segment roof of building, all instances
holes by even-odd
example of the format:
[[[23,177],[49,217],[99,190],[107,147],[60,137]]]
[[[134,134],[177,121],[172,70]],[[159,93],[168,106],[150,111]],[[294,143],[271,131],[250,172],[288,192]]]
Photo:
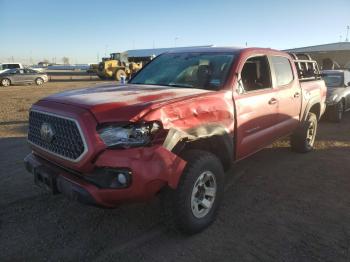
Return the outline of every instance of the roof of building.
[[[284,51],[291,52],[306,52],[304,53],[313,52],[318,52],[337,51],[350,51],[350,42],[338,42],[336,43],[332,43],[320,45],[311,46],[298,48],[284,50]]]

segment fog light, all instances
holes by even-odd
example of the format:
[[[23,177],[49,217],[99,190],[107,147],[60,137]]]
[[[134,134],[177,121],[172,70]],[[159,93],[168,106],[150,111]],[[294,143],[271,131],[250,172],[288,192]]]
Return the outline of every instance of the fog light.
[[[132,171],[126,168],[110,168],[104,167],[102,168],[98,168],[92,173],[84,177],[87,180],[91,182],[101,188],[111,188],[116,189],[120,188],[121,189],[126,188],[130,186],[132,182]]]
[[[119,173],[117,177],[118,181],[121,185],[125,185],[127,183],[127,179],[125,175],[126,174],[120,173]]]
[[[111,188],[125,188],[129,186],[130,186],[131,180],[131,172],[127,170],[123,171],[118,170],[120,171],[114,170],[118,172],[114,173],[114,177],[110,185],[108,186]]]

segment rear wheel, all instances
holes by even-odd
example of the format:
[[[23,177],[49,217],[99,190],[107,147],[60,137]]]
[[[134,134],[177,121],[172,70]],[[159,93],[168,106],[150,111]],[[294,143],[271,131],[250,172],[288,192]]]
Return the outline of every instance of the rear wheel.
[[[303,153],[311,151],[313,148],[317,131],[317,128],[318,124],[316,115],[313,113],[309,112],[307,117],[304,123],[292,134],[291,139],[291,146],[294,151]]]
[[[45,81],[41,78],[36,78],[35,81],[36,85],[41,86],[44,82]]]
[[[176,226],[176,228],[185,233],[191,234],[199,232],[206,228],[215,220],[222,198],[224,191],[224,172],[220,161],[212,154],[208,152],[197,150],[192,150],[187,152],[184,158],[187,162],[186,167],[176,190],[168,190],[162,198],[163,210],[165,212],[167,221]]]
[[[9,79],[5,78],[1,80],[1,85],[5,87],[10,86],[11,85],[11,81]]]
[[[344,106],[343,101],[339,101],[337,104],[332,107],[329,113],[329,119],[334,122],[341,122],[341,121],[343,117],[344,110]]]
[[[115,74],[115,79],[118,81],[120,81],[123,75],[126,79],[126,74],[124,70],[122,69],[118,69]]]

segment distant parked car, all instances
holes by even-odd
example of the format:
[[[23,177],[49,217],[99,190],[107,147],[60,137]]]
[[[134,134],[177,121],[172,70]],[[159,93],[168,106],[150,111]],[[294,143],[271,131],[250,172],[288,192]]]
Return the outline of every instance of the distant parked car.
[[[331,121],[338,122],[342,121],[343,113],[350,110],[350,71],[344,70],[325,70],[321,72],[328,89],[326,102],[327,104],[327,113],[328,117]]]
[[[44,82],[48,82],[48,78],[47,74],[43,73],[39,73],[31,69],[11,69],[1,73],[0,74],[0,82],[2,86],[9,86],[15,84],[30,84],[34,83],[39,86],[43,84]]]
[[[10,69],[22,69],[24,68],[22,64],[20,63],[0,63],[0,73],[2,73],[8,71]]]

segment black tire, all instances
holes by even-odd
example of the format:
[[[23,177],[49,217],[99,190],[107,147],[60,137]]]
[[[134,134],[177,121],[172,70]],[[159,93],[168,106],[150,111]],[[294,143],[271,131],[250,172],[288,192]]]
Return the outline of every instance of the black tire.
[[[329,119],[330,121],[339,123],[342,120],[344,111],[344,105],[342,100],[335,105],[330,108],[329,115]]]
[[[118,69],[115,74],[115,80],[120,81],[122,76],[124,76],[126,79],[126,74],[124,70],[122,69]]]
[[[42,78],[39,77],[35,79],[35,83],[38,87],[39,86],[43,85],[44,81]]]
[[[291,137],[291,146],[292,150],[297,152],[304,153],[309,152],[313,150],[314,143],[317,131],[317,127],[318,123],[316,115],[313,113],[309,112],[306,119],[302,125],[298,128],[294,132]]]
[[[221,163],[216,156],[208,152],[199,150],[191,150],[186,152],[183,157],[187,162],[187,164],[178,185],[176,190],[167,189],[163,194],[161,199],[163,208],[163,212],[165,215],[165,223],[172,226],[184,233],[189,234],[197,233],[208,227],[215,219],[217,215],[217,212],[221,203],[224,191],[224,171]],[[200,178],[203,177],[203,173],[206,178],[210,177],[207,182],[202,185],[205,189],[213,180],[216,184],[216,191],[213,198],[206,195],[206,188],[203,194],[205,199],[211,199],[210,209],[203,206],[202,210],[196,209],[198,211],[195,216],[195,208],[193,207],[193,203],[197,203],[198,208],[201,204],[193,201],[193,197],[198,200],[195,195],[200,195],[200,190],[196,186]],[[203,217],[195,217],[200,215],[198,212],[202,212]]]
[[[5,78],[1,80],[1,85],[5,87],[12,85],[11,84],[11,80],[7,78]]]
[[[100,75],[97,76],[102,80],[107,80],[108,78],[104,76]]]

